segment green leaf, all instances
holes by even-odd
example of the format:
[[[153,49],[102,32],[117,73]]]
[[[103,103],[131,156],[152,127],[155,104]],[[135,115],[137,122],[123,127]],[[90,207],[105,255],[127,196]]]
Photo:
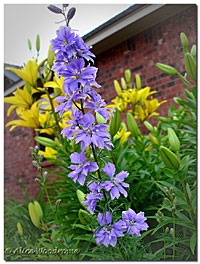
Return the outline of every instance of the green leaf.
[[[190,248],[194,256],[194,253],[196,245],[196,232],[194,232],[190,240]]]

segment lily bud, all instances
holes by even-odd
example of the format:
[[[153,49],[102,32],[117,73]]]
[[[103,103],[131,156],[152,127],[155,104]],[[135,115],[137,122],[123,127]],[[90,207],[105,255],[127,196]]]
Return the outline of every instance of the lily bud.
[[[130,69],[126,69],[128,70],[125,70],[125,78],[128,85],[129,86],[130,86],[131,80],[131,73]]]
[[[193,45],[190,52],[193,57],[196,57],[196,45]]]
[[[28,205],[28,209],[31,220],[34,225],[38,228],[40,227],[40,219],[38,215],[37,210],[34,205],[34,204],[30,202]]]
[[[121,81],[121,85],[124,90],[127,90],[127,85],[125,80],[122,76]]]
[[[110,121],[110,135],[113,136],[117,133],[120,127],[121,121],[121,117],[120,112],[117,108],[115,112],[114,113],[114,117],[113,115]]]
[[[156,63],[157,68],[164,72],[165,73],[171,75],[177,75],[177,73],[178,73],[176,69],[168,65],[167,65],[160,63]]]
[[[35,178],[35,182],[39,184],[40,185],[41,184],[41,180],[39,178]]]
[[[88,205],[85,205],[81,202],[85,201],[85,195],[81,190],[77,190],[76,193],[79,201],[84,208],[88,207],[86,206]]]
[[[39,219],[42,219],[43,217],[43,212],[41,207],[39,203],[37,203],[39,202],[35,200],[34,203],[34,205],[36,209],[37,213],[39,217]]]
[[[80,209],[78,215],[80,222],[84,225],[88,225],[91,221],[90,220],[91,216],[90,213],[84,210]]]
[[[119,97],[121,96],[122,92],[122,90],[118,81],[116,80],[114,80],[114,87],[116,92]]]
[[[147,121],[144,121],[143,123],[147,129],[151,132],[155,131],[154,130],[153,126]]]
[[[160,149],[160,154],[162,159],[164,163],[169,169],[178,170],[180,165],[180,163],[176,155],[171,151],[167,148],[163,146],[161,146]]]
[[[166,227],[165,232],[166,233],[170,232],[169,231],[169,227]]]
[[[38,53],[40,50],[40,38],[39,34],[37,34],[36,39],[36,49]]]
[[[170,145],[173,151],[179,151],[180,149],[180,142],[176,134],[172,128],[168,128],[168,136]]]
[[[132,136],[134,136],[136,138],[141,135],[141,133],[133,116],[131,113],[127,113],[127,123],[130,133],[131,131]]]
[[[23,229],[20,223],[18,221],[17,225],[17,229],[20,236],[23,236]]]
[[[186,33],[181,32],[180,34],[180,38],[183,48],[184,53],[188,52],[188,39],[186,35],[184,34]]]
[[[190,78],[196,82],[196,63],[192,55],[188,52],[185,55],[185,66],[187,74],[191,77]]]
[[[32,49],[32,45],[30,39],[28,37],[27,41],[28,43],[28,47],[31,52]]]
[[[136,74],[136,87],[138,90],[141,89],[142,85],[141,84],[141,79],[139,74]]]
[[[54,59],[55,55],[55,51],[50,50],[52,49],[52,45],[49,46],[49,47],[47,60],[50,68],[53,66]]]
[[[56,142],[51,139],[43,137],[37,136],[36,135],[35,139],[37,142],[47,147],[52,147],[53,148],[57,146]]]

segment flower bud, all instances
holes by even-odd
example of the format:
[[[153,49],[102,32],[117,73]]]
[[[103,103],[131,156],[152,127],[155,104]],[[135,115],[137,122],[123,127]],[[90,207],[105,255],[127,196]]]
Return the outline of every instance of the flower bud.
[[[165,165],[170,169],[178,170],[180,165],[180,163],[176,155],[171,151],[167,148],[163,146],[161,146],[160,149],[160,155]]]
[[[131,80],[131,73],[130,69],[126,69],[128,70],[125,70],[125,78],[128,85],[129,86],[130,86]]]
[[[174,233],[174,229],[172,228],[170,228],[170,234],[173,235]]]
[[[170,203],[170,200],[169,199],[165,197],[164,200],[166,203]]]
[[[39,202],[35,200],[34,203],[34,205],[36,209],[39,219],[42,219],[43,217],[43,212],[41,207],[39,203],[37,203]]]
[[[193,45],[190,52],[193,57],[196,57],[196,45]]]
[[[121,96],[122,92],[122,90],[118,81],[116,80],[114,80],[114,87],[116,92],[119,97]]]
[[[141,79],[139,74],[136,74],[136,78],[135,76],[136,80],[136,87],[139,91],[140,90],[142,86],[141,83]]]
[[[39,34],[37,34],[36,39],[36,49],[38,53],[40,50],[40,38]]]
[[[47,8],[52,12],[57,14],[62,13],[62,9],[59,8],[54,5],[49,5]]]
[[[69,218],[68,215],[67,217],[66,215],[65,218],[68,222]]]
[[[169,191],[167,187],[166,186],[163,188],[165,193],[167,194],[168,193],[169,195]]]
[[[114,116],[111,117],[110,124],[110,135],[113,137],[118,131],[120,127],[121,121],[121,117],[120,112],[117,108],[115,112],[114,111]]]
[[[89,220],[91,216],[90,213],[84,210],[80,209],[78,215],[80,221],[83,225],[87,225],[92,221]]]
[[[39,178],[35,178],[35,182],[39,184],[41,184],[41,180]]]
[[[175,207],[172,207],[171,210],[172,214],[176,213],[175,212]]]
[[[55,204],[57,205],[55,206],[59,206],[61,202],[61,199],[58,199]]]
[[[33,166],[38,167],[38,165],[37,161],[33,160],[32,162]]]
[[[153,132],[154,131],[153,127],[148,121],[144,121],[143,123],[147,129],[151,132]]]
[[[82,191],[78,189],[76,192],[78,199],[82,206],[85,208],[88,206],[86,205],[85,205],[81,202],[85,201],[85,195]]]
[[[172,192],[173,192],[174,188],[172,187],[170,187],[169,191]]]
[[[52,45],[49,46],[49,47],[47,60],[50,68],[53,66],[54,59],[55,55],[55,51],[50,50],[52,49]]]
[[[122,76],[121,81],[121,85],[123,89],[123,90],[127,90],[127,85],[125,80]]]
[[[169,231],[169,227],[166,227],[165,232],[166,233],[170,232]]]
[[[28,43],[28,47],[31,52],[32,49],[32,45],[30,39],[28,37],[27,41]]]
[[[37,142],[47,147],[49,147],[53,148],[57,146],[56,142],[51,139],[39,136],[36,136],[35,139]]]
[[[63,243],[62,239],[58,238],[57,237],[57,241],[59,244]]]
[[[77,9],[73,7],[71,8],[70,8],[67,14],[67,17],[68,21],[72,19],[74,17],[76,10]]]
[[[171,75],[177,75],[177,73],[178,73],[176,69],[168,65],[167,65],[160,63],[156,63],[157,68],[164,72],[165,73]]]
[[[133,116],[131,113],[127,113],[127,123],[130,133],[131,131],[132,137],[133,135],[136,139],[138,136],[141,136],[141,133]]]
[[[196,63],[193,57],[190,53],[187,52],[185,55],[185,66],[187,74],[191,77],[190,78],[196,82]]]
[[[39,148],[36,144],[35,149],[36,152],[39,151]]]
[[[34,204],[30,202],[28,205],[28,209],[31,220],[34,225],[38,228],[40,227],[40,219],[38,215],[37,211],[34,205],[32,205]]]
[[[186,35],[184,34],[186,33],[181,32],[180,34],[180,38],[183,48],[184,53],[188,52],[188,39]]]
[[[168,128],[168,136],[170,145],[173,151],[179,151],[180,149],[180,142],[176,134],[172,128]]]
[[[20,223],[18,221],[17,225],[17,229],[20,236],[23,236],[23,229]]]

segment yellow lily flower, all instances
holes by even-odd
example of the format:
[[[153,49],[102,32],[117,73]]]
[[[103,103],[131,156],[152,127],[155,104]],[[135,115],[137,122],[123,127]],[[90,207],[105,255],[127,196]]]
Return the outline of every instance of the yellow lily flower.
[[[32,59],[34,60],[29,60],[25,66],[24,68],[20,69],[13,68],[11,67],[7,67],[6,69],[14,72],[15,73],[26,82],[28,82],[31,86],[36,87],[37,85],[37,75],[38,69],[41,64],[43,61],[38,66],[36,63],[36,58]]]
[[[22,119],[17,120],[13,120],[7,123],[6,126],[6,127],[11,126],[10,131],[12,131],[15,127],[19,126],[35,128],[39,128],[40,127],[39,118],[39,111],[38,102],[35,102],[31,107],[31,109],[27,109],[21,108],[20,107],[16,109],[17,115]]]
[[[39,150],[38,154],[40,155],[43,154],[44,156],[44,158],[56,159],[57,158],[55,154],[59,153],[58,152],[50,147],[45,147],[45,151],[43,151]]]
[[[123,100],[125,99],[117,97],[111,101],[111,102],[115,103],[107,106],[107,107],[111,107],[115,108],[115,107],[119,109],[120,112],[124,112],[126,110],[127,106],[127,102]]]
[[[21,88],[20,90],[19,86],[15,92],[13,92],[13,96],[6,97],[4,98],[4,102],[7,103],[12,104],[9,108],[7,112],[7,116],[10,116],[11,112],[16,108],[22,108],[29,109],[33,103],[33,101],[32,94],[29,93],[25,85],[22,90]]]
[[[120,145],[123,145],[124,143],[131,134],[131,132],[129,131],[127,132],[126,128],[121,128],[114,137],[115,138],[120,138]]]

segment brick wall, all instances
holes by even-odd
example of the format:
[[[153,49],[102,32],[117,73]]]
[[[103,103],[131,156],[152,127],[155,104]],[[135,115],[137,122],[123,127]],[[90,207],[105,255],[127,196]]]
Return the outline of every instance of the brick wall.
[[[170,65],[176,68],[180,73],[184,74],[184,56],[180,39],[180,33],[184,32],[187,36],[189,40],[190,48],[196,43],[196,34],[197,20],[196,13],[197,11],[195,5],[185,11],[178,14],[148,29],[141,33],[98,55],[96,59],[96,67],[99,67],[97,80],[102,86],[99,91],[104,99],[109,103],[116,95],[113,82],[116,78],[119,82],[121,77],[124,77],[124,71],[127,69],[131,69],[133,79],[135,74],[139,73],[141,77],[143,87],[150,86],[152,90],[156,90],[158,94],[152,95],[159,100],[166,100],[169,102],[160,106],[158,111],[161,115],[166,116],[169,105],[173,102],[173,97],[178,96],[183,96],[184,90],[186,87],[180,79],[176,76],[170,76],[161,72],[155,65],[158,62]]]
[[[143,87],[148,85],[153,89],[159,92],[154,95],[159,101],[167,99],[168,103],[161,105],[158,111],[162,115],[166,116],[169,105],[173,102],[173,96],[183,96],[185,85],[175,76],[168,76],[156,68],[155,63],[160,62],[174,66],[177,70],[183,74],[184,70],[184,57],[179,36],[181,32],[185,32],[189,39],[190,47],[196,43],[196,7],[192,7],[185,11],[156,25],[141,33],[127,40],[97,56],[95,66],[99,68],[97,81],[103,86],[98,90],[104,99],[109,103],[116,95],[113,84],[114,79],[120,80],[121,77],[124,77],[124,70],[130,68],[133,76],[138,72],[141,76]],[[16,199],[23,199],[23,194],[18,181],[21,177],[26,185],[29,194],[36,197],[39,189],[33,178],[37,176],[37,171],[32,165],[32,160],[29,148],[35,145],[34,138],[34,131],[30,128],[26,128],[18,127],[13,130],[13,132],[9,132],[9,128],[5,128],[5,142],[4,140],[5,148],[4,156],[5,188],[10,193],[12,193],[12,197]],[[9,105],[5,103],[5,123],[16,118],[14,111],[10,118],[7,118],[6,113]],[[155,121],[151,119],[153,125]]]
[[[22,179],[27,189],[29,196],[34,196],[35,198],[38,193],[39,187],[38,189],[38,184],[35,183],[34,178],[38,175],[36,168],[33,167],[31,153],[29,148],[35,146],[34,137],[34,130],[30,128],[20,127],[15,128],[14,130],[10,132],[8,127],[4,127],[4,187],[7,191],[9,196],[18,200],[24,199],[22,188],[18,182],[19,179]],[[9,118],[7,116],[7,110],[10,104],[5,104],[4,113],[4,118],[5,124],[10,121],[14,119],[18,119],[14,110]]]

